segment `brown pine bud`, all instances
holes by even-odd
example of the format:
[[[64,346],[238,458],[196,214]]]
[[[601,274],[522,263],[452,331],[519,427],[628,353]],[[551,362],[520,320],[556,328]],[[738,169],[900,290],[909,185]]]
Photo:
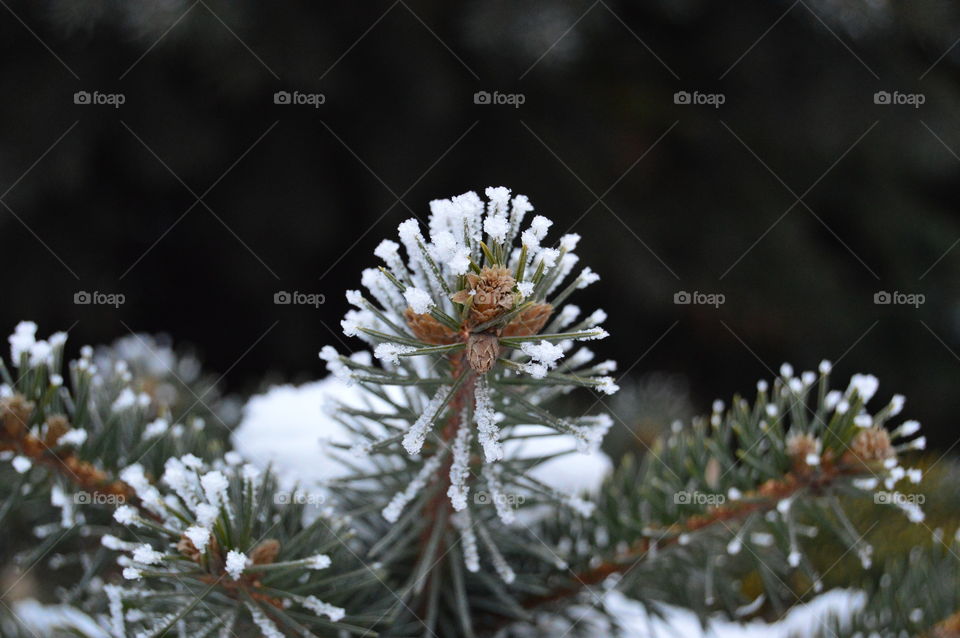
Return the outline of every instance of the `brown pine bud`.
[[[818,439],[812,435],[807,433],[798,433],[789,435],[786,441],[786,452],[793,462],[795,467],[802,468],[818,464],[819,462],[822,445]],[[814,461],[814,457],[816,457],[815,463],[809,461]]]
[[[458,342],[459,338],[455,332],[428,313],[420,314],[414,312],[411,308],[407,308],[404,313],[407,324],[414,336],[426,343],[437,345],[446,345]]]
[[[466,354],[467,360],[471,368],[477,373],[482,374],[490,370],[496,362],[499,356],[500,350],[499,340],[497,336],[489,333],[481,333],[479,334],[471,334],[466,345]]]
[[[535,335],[541,331],[551,315],[553,309],[550,304],[540,303],[531,306],[525,310],[507,324],[502,331],[502,336],[507,337]]]
[[[26,399],[21,394],[16,394],[8,398],[0,399],[0,420],[2,420],[3,428],[7,435],[13,438],[19,437],[26,429],[32,415],[34,404]]]
[[[176,547],[179,552],[186,557],[191,560],[199,563],[200,561],[201,554],[192,541],[188,537],[184,535],[179,540]]]
[[[852,465],[881,461],[896,457],[896,453],[891,442],[889,434],[885,428],[874,426],[862,429],[856,434],[850,444],[849,449],[844,455],[844,461]]]
[[[54,415],[49,417],[46,422],[46,432],[44,438],[44,442],[47,447],[51,447],[55,446],[61,437],[70,429],[68,421],[66,417],[62,415]]]
[[[502,267],[492,268],[486,267],[481,270],[480,274],[470,273],[466,275],[467,288],[454,293],[451,298],[454,302],[462,304],[470,304],[469,318],[472,325],[477,325],[493,319],[512,308],[515,302],[515,295],[513,291],[516,281],[508,269]]]
[[[271,564],[275,561],[280,551],[281,545],[276,539],[266,539],[260,543],[251,551],[250,556],[253,564],[260,565]]]

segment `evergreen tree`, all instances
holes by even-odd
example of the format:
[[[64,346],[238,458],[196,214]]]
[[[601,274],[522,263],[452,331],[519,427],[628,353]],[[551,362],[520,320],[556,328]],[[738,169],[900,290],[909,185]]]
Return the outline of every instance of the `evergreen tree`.
[[[333,454],[351,472],[327,483],[323,508],[285,492],[272,473],[249,464],[208,421],[233,419],[228,402],[179,380],[175,356],[158,366],[142,353],[157,352],[154,344],[108,350],[97,356],[89,347],[63,369],[64,333],[38,341],[34,324],[23,322],[11,337],[10,365],[0,364],[0,448],[3,458],[0,522],[15,532],[2,551],[22,564],[58,574],[62,600],[101,622],[111,636],[383,636],[596,635],[617,625],[605,601],[614,589],[652,608],[662,602],[690,607],[703,617],[718,611],[747,617],[765,603],[781,611],[798,601],[790,582],[798,574],[820,592],[822,578],[807,552],[816,544],[835,544],[870,568],[872,549],[844,510],[857,499],[887,502],[918,522],[924,513],[897,488],[921,480],[920,471],[901,466],[902,456],[925,445],[915,421],[897,422],[905,401],[898,394],[877,411],[867,407],[879,389],[876,377],[861,374],[834,390],[829,362],[799,375],[786,363],[775,380],[758,383],[754,398],[715,403],[711,415],[673,428],[642,457],[625,456],[594,498],[564,491],[532,475],[536,466],[567,455],[595,453],[614,418],[602,411],[563,415],[561,398],[573,391],[593,393],[595,408],[618,389],[612,361],[596,362],[588,342],[608,338],[601,309],[585,316],[567,298],[600,278],[587,266],[578,271],[577,234],[548,240],[551,221],[534,213],[529,199],[501,187],[432,202],[426,229],[414,218],[399,225],[399,243],[385,239],[375,251],[384,264],[361,274],[365,292],[350,290],[342,331],[370,348],[347,355],[325,346],[320,353],[334,377],[363,389],[366,406],[341,405],[334,415],[354,438]],[[947,628],[957,608],[957,569],[940,569],[943,552],[919,553],[906,565],[891,564],[851,629],[891,635]],[[918,579],[942,582],[939,595],[900,601],[897,584]],[[522,444],[557,436],[569,441],[563,449],[532,457],[518,452]],[[7,635],[26,632],[7,607],[1,625]],[[742,585],[748,574],[759,574],[761,592],[749,597]]]

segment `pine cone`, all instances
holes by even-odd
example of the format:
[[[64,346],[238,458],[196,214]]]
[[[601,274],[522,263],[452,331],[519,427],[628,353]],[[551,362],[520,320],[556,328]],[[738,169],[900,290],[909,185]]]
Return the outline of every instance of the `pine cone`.
[[[486,267],[481,270],[480,274],[468,273],[466,277],[468,287],[453,294],[451,298],[454,302],[462,304],[470,304],[470,311],[469,318],[472,325],[476,325],[490,321],[513,307],[515,302],[515,296],[513,291],[516,281],[507,268],[492,268]]]
[[[490,370],[496,362],[499,356],[500,350],[499,340],[497,336],[489,333],[471,334],[466,345],[466,357],[471,368],[477,373],[482,374]]]

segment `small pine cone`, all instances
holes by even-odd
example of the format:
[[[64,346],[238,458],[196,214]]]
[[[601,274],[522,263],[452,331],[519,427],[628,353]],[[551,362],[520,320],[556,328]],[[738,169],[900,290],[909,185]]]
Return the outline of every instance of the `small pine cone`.
[[[21,394],[16,394],[8,398],[0,399],[0,417],[5,433],[12,438],[18,438],[26,429],[31,417],[34,407],[33,403],[27,400]]]
[[[66,417],[62,415],[55,415],[48,417],[46,423],[46,430],[44,438],[44,442],[47,447],[54,447],[62,436],[70,429],[68,421]]]
[[[428,313],[420,314],[414,312],[411,308],[407,308],[404,313],[407,324],[415,337],[424,342],[435,345],[448,345],[459,342],[459,336],[445,325]]]
[[[820,440],[808,433],[799,433],[788,436],[786,443],[786,451],[789,456],[797,467],[805,467],[809,465],[808,461],[808,457],[813,456],[820,457],[822,446]]]
[[[495,268],[484,267],[479,274],[471,273],[466,274],[467,288],[454,293],[451,298],[454,302],[462,304],[470,304],[470,311],[469,318],[472,325],[477,325],[492,320],[512,308],[515,302],[515,295],[513,291],[516,281],[508,269],[503,267]]]
[[[490,370],[496,362],[499,356],[500,350],[499,340],[496,335],[485,333],[479,334],[472,334],[468,339],[466,346],[466,357],[471,368],[476,372],[482,374]]]
[[[502,336],[506,337],[525,336],[531,336],[537,334],[541,331],[551,315],[553,309],[550,304],[542,303],[535,304],[521,313],[503,328]]]
[[[252,551],[250,555],[253,564],[260,565],[271,564],[275,561],[280,551],[281,546],[279,541],[275,539],[266,539],[257,545]]]
[[[896,453],[891,442],[889,434],[885,428],[874,426],[860,430],[854,437],[850,444],[849,449],[844,456],[844,460],[850,464],[867,463],[874,461],[883,461],[895,457]]]

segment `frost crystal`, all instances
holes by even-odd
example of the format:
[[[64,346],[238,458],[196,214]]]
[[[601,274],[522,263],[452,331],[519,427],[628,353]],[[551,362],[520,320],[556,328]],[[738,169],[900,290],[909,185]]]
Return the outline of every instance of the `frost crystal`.
[[[30,321],[23,321],[18,323],[13,334],[8,338],[11,348],[11,360],[14,366],[19,367],[20,361],[23,354],[28,353],[30,348],[35,342],[35,337],[37,329],[37,324]]]
[[[875,395],[879,385],[878,378],[872,375],[855,374],[851,377],[848,391],[848,395],[855,390],[865,404]]]
[[[502,484],[500,480],[501,470],[498,465],[489,465],[484,470],[484,474],[489,492],[489,498],[493,503],[500,520],[505,524],[509,525],[514,521],[515,515],[512,505],[513,500],[504,493],[502,488]]]
[[[114,519],[122,525],[130,525],[136,522],[138,518],[136,511],[133,507],[126,505],[120,505],[114,513]]]
[[[564,353],[562,348],[547,341],[543,340],[538,344],[529,342],[522,344],[521,348],[524,353],[531,357],[533,364],[529,364],[524,368],[535,378],[542,378],[546,375],[546,371],[554,367],[557,361],[563,357]]]
[[[284,634],[269,617],[267,617],[259,607],[250,603],[245,603],[251,615],[251,617],[260,630],[264,638],[284,638]]]
[[[345,615],[345,610],[341,608],[322,601],[313,596],[308,596],[303,601],[303,606],[312,611],[319,616],[327,616],[332,622],[337,622],[343,619]]]
[[[15,471],[20,474],[24,474],[32,467],[32,463],[29,458],[23,456],[19,456],[14,457],[12,461],[12,465]]]
[[[184,531],[184,535],[194,546],[199,552],[203,553],[206,549],[208,543],[210,539],[210,532],[208,528],[197,526],[191,526]]]
[[[424,464],[420,471],[416,476],[408,485],[406,489],[396,494],[382,511],[382,514],[388,522],[396,522],[404,508],[426,484],[429,477],[439,468],[440,462],[440,456],[431,456]]]
[[[454,510],[461,511],[467,507],[467,499],[470,488],[467,484],[469,473],[471,425],[462,415],[460,426],[453,447],[453,460],[449,471],[450,485],[447,492]]]
[[[409,454],[417,454],[421,450],[428,431],[434,423],[442,406],[445,402],[450,393],[450,388],[446,386],[442,386],[434,395],[425,407],[421,415],[414,423],[403,437],[402,444]]]
[[[507,584],[513,583],[515,579],[515,573],[507,563],[503,556],[491,538],[489,533],[483,525],[479,527],[480,536],[484,543],[490,553],[495,569],[502,580]]]
[[[324,554],[318,554],[307,559],[305,563],[307,567],[313,570],[321,570],[330,566],[331,560],[329,556]]]
[[[480,567],[476,535],[475,535],[469,511],[468,509],[454,515],[452,518],[453,525],[460,531],[462,548],[465,565],[468,571],[476,573]]]
[[[133,553],[133,560],[137,562],[150,565],[159,564],[162,560],[163,554],[153,549],[150,545],[145,544],[137,547]]]
[[[428,293],[414,287],[409,287],[404,292],[404,296],[406,300],[415,313],[420,314],[427,313],[435,304]]]
[[[414,352],[417,348],[393,343],[381,343],[376,346],[374,350],[374,355],[377,359],[390,362],[395,365],[399,365],[399,355]]]
[[[201,483],[208,502],[215,507],[220,507],[226,505],[228,499],[227,494],[227,490],[229,486],[229,482],[223,474],[219,471],[214,470],[205,474],[201,477]]]
[[[248,563],[248,557],[243,553],[236,550],[230,550],[227,555],[226,559],[225,570],[234,580],[238,580],[244,571]]]
[[[503,450],[499,440],[501,432],[497,426],[498,416],[494,411],[489,389],[485,381],[482,379],[477,382],[475,390],[475,418],[478,426],[479,440],[484,451],[486,462],[493,462],[499,460],[503,457]]]

